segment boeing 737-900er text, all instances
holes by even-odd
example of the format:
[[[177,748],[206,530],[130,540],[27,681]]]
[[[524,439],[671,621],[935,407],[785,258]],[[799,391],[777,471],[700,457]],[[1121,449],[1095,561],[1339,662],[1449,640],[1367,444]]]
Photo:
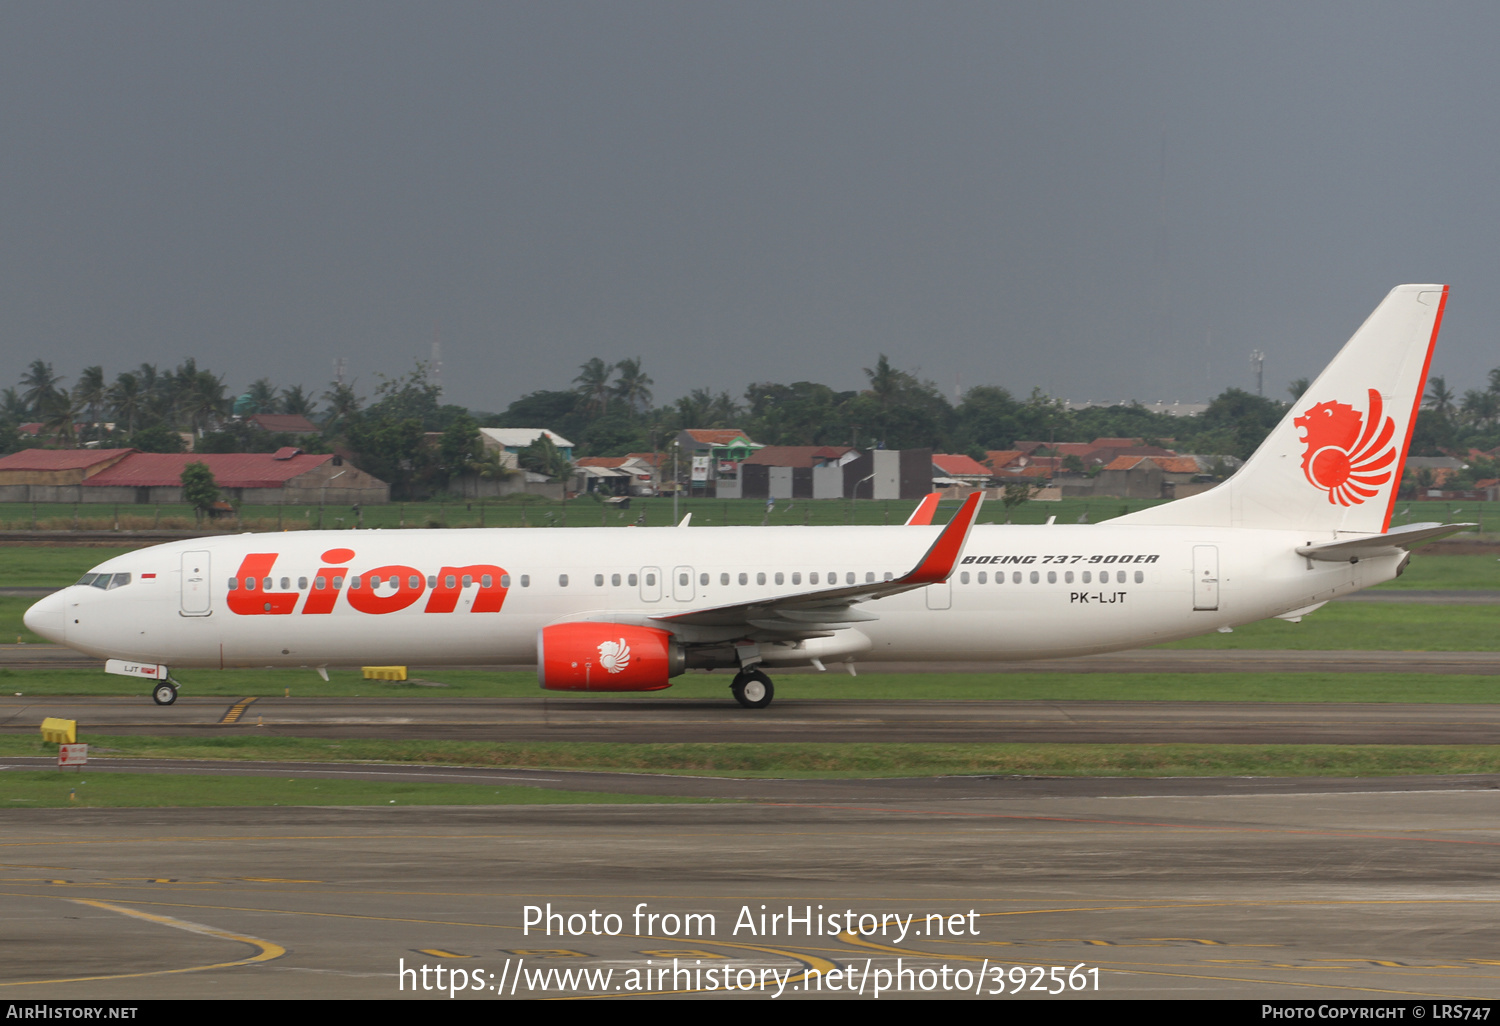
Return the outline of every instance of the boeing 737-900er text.
[[[1239,471],[1211,490],[1094,525],[1004,526],[976,524],[981,496],[975,492],[945,527],[932,526],[930,502],[901,527],[673,527],[628,529],[357,531],[248,534],[160,545],[111,559],[27,611],[25,624],[43,637],[107,661],[106,669],[151,679],[156,702],[170,705],[178,689],[169,667],[326,666],[333,664],[536,664],[543,689],[615,692],[662,690],[689,667],[734,669],[732,694],[744,707],[765,707],[774,694],[767,668],[857,661],[1026,660],[1134,648],[1274,617],[1294,619],[1337,597],[1398,576],[1413,545],[1469,525],[1417,524],[1390,530],[1392,509],[1447,295],[1445,285],[1402,285],[1391,292]]]

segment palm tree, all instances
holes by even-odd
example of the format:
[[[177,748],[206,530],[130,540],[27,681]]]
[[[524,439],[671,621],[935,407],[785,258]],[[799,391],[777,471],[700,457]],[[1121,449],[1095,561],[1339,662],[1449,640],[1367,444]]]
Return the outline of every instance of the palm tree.
[[[287,414],[296,414],[311,418],[315,408],[311,398],[305,394],[302,386],[296,385],[286,389],[282,390],[279,403],[281,411]]]
[[[270,382],[268,378],[262,377],[251,384],[246,392],[252,407],[248,413],[275,413],[280,412],[276,397],[276,389]]]
[[[325,433],[344,424],[359,411],[362,400],[357,396],[352,383],[333,382],[321,397],[329,406],[329,414],[323,426]]]
[[[197,372],[185,382],[185,393],[182,398],[182,408],[194,429],[200,436],[228,414],[230,402],[226,396],[223,380],[206,370]]]
[[[580,367],[581,374],[574,378],[574,383],[578,385],[577,391],[584,398],[586,409],[597,415],[603,415],[606,410],[611,391],[609,380],[614,369],[595,356]]]
[[[135,373],[123,372],[117,376],[116,382],[106,392],[106,401],[113,412],[115,419],[125,421],[127,435],[133,435],[137,419],[145,410],[148,397],[141,388],[140,379]]]
[[[615,366],[620,375],[614,387],[614,395],[626,404],[632,412],[642,409],[649,409],[652,397],[650,386],[655,382],[641,370],[641,357],[621,361]]]
[[[30,414],[41,417],[44,405],[49,409],[56,407],[51,394],[58,390],[62,377],[54,372],[51,364],[38,359],[32,362],[28,370],[22,377],[20,383],[27,389],[22,394],[22,400],[26,405]]]
[[[1445,420],[1450,420],[1455,410],[1454,393],[1446,384],[1444,377],[1436,376],[1429,379],[1429,385],[1425,398],[1426,405]]]
[[[74,388],[72,394],[75,403],[88,411],[91,432],[97,439],[100,429],[100,410],[105,405],[107,388],[102,366],[97,365],[84,368]]]

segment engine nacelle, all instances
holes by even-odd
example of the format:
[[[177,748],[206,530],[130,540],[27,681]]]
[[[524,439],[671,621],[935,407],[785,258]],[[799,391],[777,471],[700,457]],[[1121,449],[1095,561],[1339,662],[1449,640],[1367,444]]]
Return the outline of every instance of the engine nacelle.
[[[554,690],[611,691],[652,691],[670,687],[670,678],[684,673],[686,660],[682,649],[670,632],[658,629],[601,622],[574,622],[548,626],[539,630],[537,644],[539,681],[542,688]]]

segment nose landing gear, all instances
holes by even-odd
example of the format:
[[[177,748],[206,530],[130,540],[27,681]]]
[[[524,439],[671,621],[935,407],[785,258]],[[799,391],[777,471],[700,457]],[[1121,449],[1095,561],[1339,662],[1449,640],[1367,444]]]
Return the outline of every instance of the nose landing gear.
[[[757,668],[749,667],[737,673],[730,685],[733,696],[742,707],[756,709],[765,708],[770,704],[774,696],[774,687],[769,677]]]
[[[155,686],[152,693],[152,697],[155,704],[162,706],[172,705],[177,699],[178,688],[174,682],[162,681]]]

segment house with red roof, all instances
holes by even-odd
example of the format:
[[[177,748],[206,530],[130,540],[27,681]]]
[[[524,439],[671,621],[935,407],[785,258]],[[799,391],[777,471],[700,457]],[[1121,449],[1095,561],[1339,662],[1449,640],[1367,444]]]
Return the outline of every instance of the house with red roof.
[[[0,501],[119,503],[176,503],[182,501],[181,475],[188,465],[198,462],[208,466],[225,497],[250,504],[375,504],[389,502],[389,485],[356,468],[341,456],[330,454],[307,454],[292,446],[273,453],[177,454],[144,453],[132,450],[27,450],[0,459]],[[23,488],[25,497],[16,497]]]

